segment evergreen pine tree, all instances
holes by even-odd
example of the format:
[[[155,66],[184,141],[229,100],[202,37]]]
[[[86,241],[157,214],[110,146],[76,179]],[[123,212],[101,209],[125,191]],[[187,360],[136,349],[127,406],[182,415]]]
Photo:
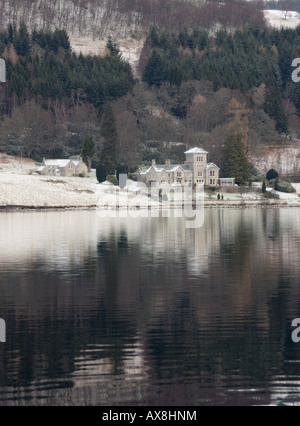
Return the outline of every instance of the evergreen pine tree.
[[[91,170],[91,161],[94,154],[95,148],[95,143],[92,137],[88,137],[84,140],[82,148],[82,156],[84,161],[87,162],[89,173]]]
[[[14,29],[11,23],[8,26],[8,31],[7,29],[8,35],[8,39],[11,44],[13,42],[14,34]]]
[[[101,183],[105,181],[107,176],[107,170],[105,165],[101,164],[99,164],[96,168],[96,176],[99,183]]]
[[[21,23],[19,30],[17,34],[14,38],[14,42],[16,50],[18,54],[24,56],[28,53],[29,53],[30,47],[30,39],[28,31],[26,25],[23,23]]]
[[[276,127],[277,131],[283,133],[287,133],[288,129],[288,121],[283,106],[281,93],[279,85],[277,84],[273,75],[269,75],[266,82],[265,94],[264,105],[264,110],[270,117],[274,119],[276,123]]]
[[[153,48],[154,47],[158,47],[159,45],[159,39],[157,31],[155,27],[152,27],[151,30],[150,35],[150,39],[152,43]]]
[[[244,150],[241,137],[240,135],[234,132],[231,132],[226,139],[225,144],[225,160],[224,165],[225,177],[234,177],[237,184],[248,182],[250,174],[249,170],[249,166]]]
[[[269,180],[275,179],[279,176],[277,171],[273,170],[275,169],[270,169],[266,174],[266,178]]]
[[[150,86],[154,85],[159,87],[162,83],[162,82],[166,80],[166,74],[162,59],[158,52],[154,50],[152,55],[148,62],[147,62],[143,75],[143,81],[147,82],[149,86]]]
[[[107,103],[104,111],[103,120],[100,133],[103,138],[103,147],[101,153],[101,162],[106,166],[107,174],[114,174],[117,161],[117,141],[118,139],[116,122],[113,110],[111,103]]]
[[[181,68],[177,65],[176,65],[170,70],[169,74],[169,78],[168,79],[171,84],[175,85],[180,86],[182,81],[183,75]]]
[[[120,60],[121,58],[121,54],[119,49],[117,45],[113,42],[111,37],[109,37],[107,42],[106,46],[110,52],[111,55],[119,58]]]

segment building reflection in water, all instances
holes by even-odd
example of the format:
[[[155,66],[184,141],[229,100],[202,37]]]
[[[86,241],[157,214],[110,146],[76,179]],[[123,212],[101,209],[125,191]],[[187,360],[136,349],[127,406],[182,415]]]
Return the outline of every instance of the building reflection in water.
[[[198,229],[186,229],[183,218],[98,219],[96,212],[17,213],[0,215],[1,232],[0,241],[0,316],[6,319],[8,340],[0,354],[0,401],[1,405],[18,403],[93,404],[199,404],[266,403],[289,395],[289,374],[297,381],[299,373],[294,366],[300,355],[299,350],[289,339],[289,326],[291,319],[300,315],[299,263],[300,223],[299,209],[277,209],[205,210],[205,225]]]

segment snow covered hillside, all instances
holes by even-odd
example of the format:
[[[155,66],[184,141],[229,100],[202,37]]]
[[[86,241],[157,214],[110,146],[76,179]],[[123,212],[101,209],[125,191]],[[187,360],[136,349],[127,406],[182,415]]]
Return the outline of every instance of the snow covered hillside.
[[[274,27],[281,27],[296,28],[299,24],[300,26],[300,14],[296,12],[293,11],[285,12],[278,10],[265,10],[264,13],[266,19],[269,24]]]

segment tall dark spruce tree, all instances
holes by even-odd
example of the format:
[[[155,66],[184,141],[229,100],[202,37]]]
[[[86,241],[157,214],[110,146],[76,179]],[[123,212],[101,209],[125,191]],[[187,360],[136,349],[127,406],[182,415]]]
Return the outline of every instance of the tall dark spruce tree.
[[[95,143],[92,137],[87,137],[83,142],[82,148],[82,152],[83,160],[87,163],[88,167],[88,172],[92,171],[91,170],[91,166],[92,158],[94,154],[95,150]]]
[[[270,73],[266,81],[265,91],[264,106],[263,104],[264,110],[271,118],[275,120],[276,126],[276,130],[281,133],[287,133],[288,129],[288,122],[287,117],[284,110],[282,99],[281,91],[278,83],[272,73]]]
[[[30,49],[30,37],[26,26],[25,23],[21,23],[19,29],[17,33],[14,37],[14,45],[18,54],[24,56],[29,53]]]
[[[166,79],[167,78],[163,61],[160,55],[157,51],[158,50],[154,50],[152,55],[148,62],[147,62],[143,75],[142,79],[150,86],[156,85],[158,88]]]
[[[113,110],[111,103],[107,103],[105,109],[104,108],[103,120],[100,133],[103,138],[103,145],[101,153],[100,158],[101,163],[105,165],[107,171],[107,175],[115,173],[117,162],[117,148],[118,138],[116,122]]]
[[[225,156],[224,169],[226,177],[234,177],[237,184],[248,182],[250,177],[249,166],[246,155],[245,155],[243,143],[240,135],[232,131],[227,137],[225,141]]]

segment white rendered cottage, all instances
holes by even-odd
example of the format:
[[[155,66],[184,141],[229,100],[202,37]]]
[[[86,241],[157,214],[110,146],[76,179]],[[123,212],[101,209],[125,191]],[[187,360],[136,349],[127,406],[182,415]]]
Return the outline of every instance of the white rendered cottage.
[[[79,176],[87,176],[87,168],[86,164],[82,160],[82,156],[79,160],[70,159],[43,159],[42,165],[37,169],[37,173],[43,175],[62,176],[66,177]]]

